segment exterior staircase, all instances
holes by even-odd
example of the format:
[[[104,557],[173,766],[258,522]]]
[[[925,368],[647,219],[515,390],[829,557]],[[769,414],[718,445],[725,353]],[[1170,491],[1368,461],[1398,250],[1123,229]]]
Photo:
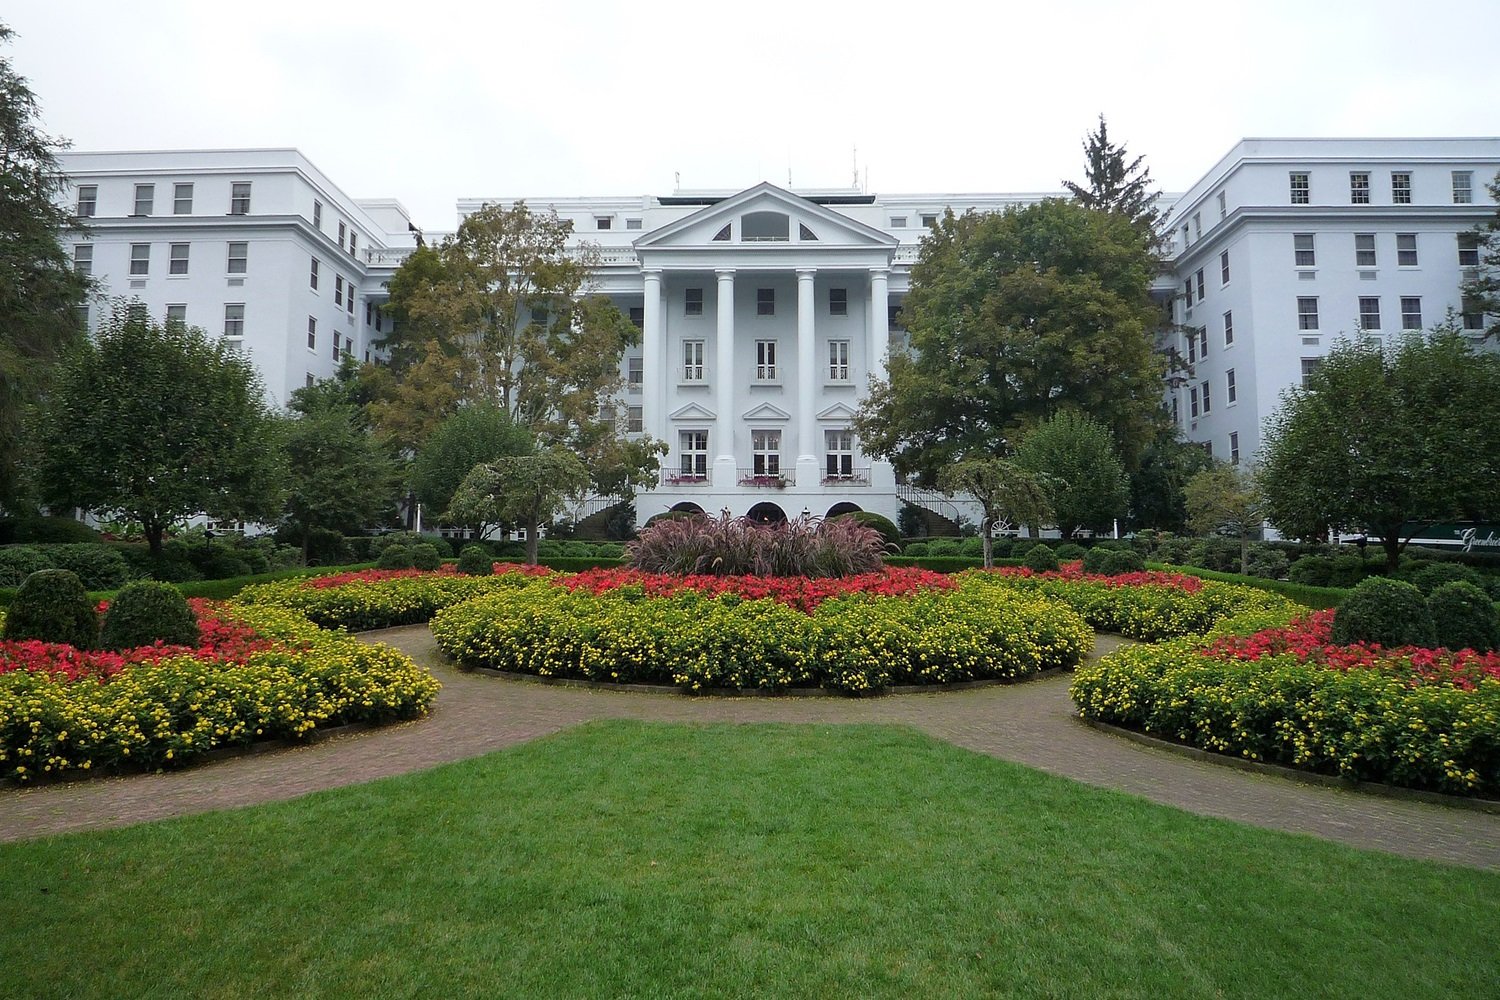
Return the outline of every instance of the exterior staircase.
[[[898,498],[917,509],[922,517],[925,537],[958,537],[960,533],[959,523],[960,511],[945,494],[901,484],[898,488]]]
[[[590,498],[583,506],[583,516],[575,523],[575,537],[581,540],[592,540],[599,541],[606,540],[608,522],[620,506],[627,502],[612,498]]]

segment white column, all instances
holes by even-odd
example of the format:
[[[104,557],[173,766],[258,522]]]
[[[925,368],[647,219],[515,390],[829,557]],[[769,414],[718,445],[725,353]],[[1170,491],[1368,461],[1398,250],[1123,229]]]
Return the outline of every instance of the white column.
[[[873,268],[870,272],[870,305],[868,359],[869,378],[886,378],[886,360],[889,342],[889,321],[888,270],[884,268]]]
[[[665,393],[668,371],[665,344],[664,313],[662,300],[663,276],[661,270],[650,269],[643,271],[644,285],[644,306],[641,405],[643,409],[643,429],[654,438],[664,441],[666,432]]]
[[[733,488],[737,483],[737,464],[734,448],[734,393],[737,381],[734,363],[734,349],[735,273],[733,269],[720,269],[716,271],[717,283],[716,363],[713,375],[715,387],[717,416],[715,428],[715,443],[716,457],[714,461],[713,484],[716,488]]]
[[[799,444],[796,468],[796,484],[800,487],[808,487],[820,483],[818,449],[816,438],[816,375],[818,370],[817,347],[815,324],[815,269],[803,268],[796,271],[798,286],[797,339],[797,388],[796,409]]]

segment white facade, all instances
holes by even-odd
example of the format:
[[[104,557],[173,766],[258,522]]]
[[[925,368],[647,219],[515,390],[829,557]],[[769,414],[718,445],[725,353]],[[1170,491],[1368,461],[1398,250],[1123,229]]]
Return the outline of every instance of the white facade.
[[[528,206],[573,221],[573,241],[595,243],[603,255],[596,286],[642,326],[642,344],[623,361],[627,429],[668,443],[659,485],[636,498],[639,519],[682,505],[741,514],[770,503],[788,517],[854,506],[894,518],[906,498],[949,514],[977,515],[898,486],[889,464],[870,459],[848,431],[849,418],[900,336],[899,313],[921,238],[944,211],[994,211],[1062,193],[873,195],[854,189],[790,191],[763,183],[747,190],[616,198],[526,198]],[[1461,232],[1496,211],[1485,187],[1500,167],[1498,139],[1244,140],[1173,205],[1171,266],[1157,290],[1174,294],[1178,331],[1166,336],[1186,360],[1166,394],[1186,435],[1225,459],[1249,460],[1258,447],[1263,420],[1341,333],[1389,336],[1407,323],[1430,327],[1459,302]],[[356,201],[343,194],[295,150],[64,154],[75,208],[93,188],[90,231],[79,257],[110,296],[136,297],[158,317],[173,313],[214,333],[240,337],[277,403],[312,379],[330,376],[344,353],[367,360],[383,328],[384,284],[415,244],[407,214],[397,201]],[[487,203],[514,204],[515,198],[464,198],[457,202],[460,218]],[[141,185],[151,185],[151,204],[140,201]],[[190,205],[175,197],[190,184]]]

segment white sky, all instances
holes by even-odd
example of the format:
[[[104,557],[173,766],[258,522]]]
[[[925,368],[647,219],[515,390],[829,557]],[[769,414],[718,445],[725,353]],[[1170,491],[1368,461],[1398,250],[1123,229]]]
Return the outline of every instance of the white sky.
[[[6,53],[42,100],[45,127],[83,150],[295,146],[354,197],[397,197],[425,229],[451,229],[458,197],[670,194],[678,171],[684,188],[738,188],[763,180],[803,187],[849,185],[853,146],[873,192],[1054,191],[1063,177],[1082,180],[1081,139],[1103,111],[1113,136],[1144,155],[1162,189],[1183,191],[1243,136],[1500,135],[1500,100],[1486,69],[1500,39],[1497,0],[1232,2],[874,3],[762,3],[409,2],[78,0],[10,0],[0,16],[19,36]]]

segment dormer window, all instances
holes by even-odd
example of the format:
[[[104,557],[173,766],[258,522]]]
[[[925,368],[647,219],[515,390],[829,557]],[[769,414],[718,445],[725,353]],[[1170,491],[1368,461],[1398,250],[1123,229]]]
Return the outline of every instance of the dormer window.
[[[786,214],[774,212],[752,212],[744,215],[741,220],[741,239],[745,242],[789,241],[790,219]]]
[[[799,239],[803,241],[817,241],[818,239],[815,233],[804,224],[799,223]]]

